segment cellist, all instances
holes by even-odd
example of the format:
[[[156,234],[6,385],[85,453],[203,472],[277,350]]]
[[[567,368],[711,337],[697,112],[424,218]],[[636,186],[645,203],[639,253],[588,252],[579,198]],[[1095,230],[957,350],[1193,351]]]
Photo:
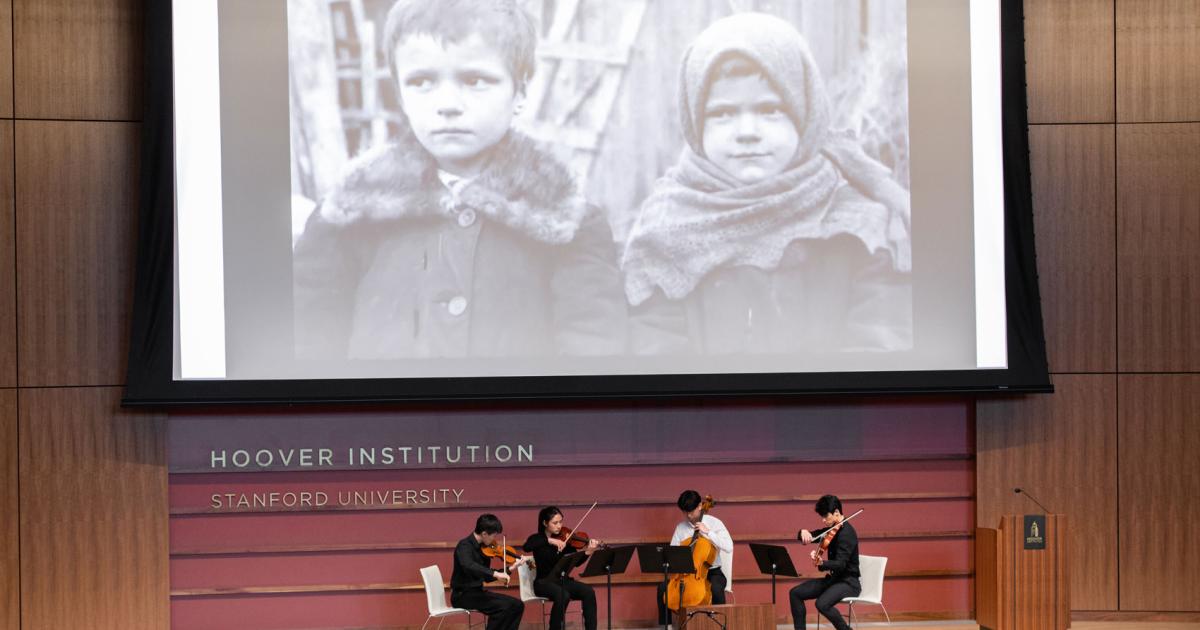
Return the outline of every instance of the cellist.
[[[701,507],[703,499],[696,490],[686,490],[678,497],[677,506],[683,514],[683,519],[676,526],[670,544],[676,546],[695,535],[702,536],[711,541],[718,552],[716,560],[708,571],[708,578],[712,588],[712,604],[722,604],[726,603],[725,592],[732,589],[729,578],[732,574],[733,541],[724,523],[718,518],[704,512]],[[659,606],[659,624],[668,623],[668,612],[664,603],[665,586],[659,584],[657,595]]]
[[[824,577],[806,581],[790,589],[790,606],[796,630],[804,630],[806,623],[806,610],[805,601],[815,599],[818,613],[826,617],[836,630],[851,630],[835,605],[846,597],[858,596],[861,592],[859,561],[859,546],[856,532],[852,524],[844,521],[841,501],[835,495],[824,495],[815,503],[815,511],[822,519],[824,527],[812,532],[802,528],[796,537],[806,546],[832,529],[837,528],[828,545],[828,558],[821,559],[820,550],[813,550],[810,555],[819,570],[826,572]]]

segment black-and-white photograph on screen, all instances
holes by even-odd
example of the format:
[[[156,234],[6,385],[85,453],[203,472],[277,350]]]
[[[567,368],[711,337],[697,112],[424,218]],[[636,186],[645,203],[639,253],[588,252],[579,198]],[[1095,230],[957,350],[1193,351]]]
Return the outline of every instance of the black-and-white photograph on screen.
[[[303,361],[568,357],[789,355],[791,370],[814,369],[803,357],[845,353],[891,353],[912,350],[914,322],[906,1],[849,2],[761,0],[288,0],[294,356]]]

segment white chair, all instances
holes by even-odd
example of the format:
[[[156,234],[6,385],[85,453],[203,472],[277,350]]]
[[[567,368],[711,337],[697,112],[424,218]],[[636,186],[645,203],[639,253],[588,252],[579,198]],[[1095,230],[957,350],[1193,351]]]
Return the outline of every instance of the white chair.
[[[474,626],[471,615],[477,611],[447,606],[443,580],[438,566],[434,565],[420,569],[427,598],[427,603],[429,615],[422,626],[423,630],[430,621],[435,618],[440,619],[436,628],[440,628],[446,617],[461,614],[467,615],[468,630]]]
[[[852,624],[856,623],[854,608],[854,603],[879,605],[883,610],[888,623],[890,623],[890,616],[882,602],[883,590],[883,583],[888,557],[860,555],[859,559],[862,589],[859,596],[844,598],[841,602],[849,605],[849,617]],[[820,627],[820,615],[817,614],[817,627]]]
[[[550,602],[548,598],[537,596],[534,591],[535,572],[527,564],[523,563],[518,566],[518,571],[520,598],[527,605],[535,602],[540,604],[542,613],[541,618],[543,627],[547,627],[547,620],[549,613],[546,608],[546,604]]]

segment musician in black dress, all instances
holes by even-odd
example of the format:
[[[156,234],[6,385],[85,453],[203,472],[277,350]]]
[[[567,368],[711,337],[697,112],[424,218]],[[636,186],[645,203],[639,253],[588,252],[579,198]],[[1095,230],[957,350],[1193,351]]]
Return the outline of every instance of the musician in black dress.
[[[484,582],[501,581],[508,583],[509,575],[503,570],[497,571],[490,568],[491,559],[484,555],[483,548],[499,543],[499,536],[503,531],[502,523],[494,514],[483,514],[478,517],[473,533],[458,542],[454,551],[453,570],[450,582],[452,606],[481,612],[488,617],[487,630],[518,630],[525,606],[519,599],[483,588]]]
[[[829,530],[840,525],[828,546],[828,557],[816,567],[826,573],[825,577],[806,581],[792,588],[790,592],[791,610],[796,630],[804,630],[806,621],[806,600],[815,600],[818,613],[826,617],[837,630],[851,630],[835,605],[846,597],[858,596],[861,592],[858,537],[852,523],[843,523],[842,504],[836,496],[824,495],[815,503],[815,512],[822,517],[824,527],[811,532],[805,529],[800,530],[797,537],[806,545],[819,538]],[[809,554],[814,561],[818,558],[819,550],[814,550]]]
[[[565,554],[574,552],[589,555],[598,547],[599,542],[592,538],[582,550],[576,551],[563,540],[559,539],[563,526],[563,514],[557,507],[549,506],[539,511],[538,518],[538,531],[530,536],[523,545],[524,552],[532,554],[536,568],[534,591],[536,595],[549,599],[553,603],[548,630],[563,630],[567,606],[571,600],[581,600],[585,630],[597,630],[596,596],[592,586],[575,580],[569,576],[551,575],[553,568]]]

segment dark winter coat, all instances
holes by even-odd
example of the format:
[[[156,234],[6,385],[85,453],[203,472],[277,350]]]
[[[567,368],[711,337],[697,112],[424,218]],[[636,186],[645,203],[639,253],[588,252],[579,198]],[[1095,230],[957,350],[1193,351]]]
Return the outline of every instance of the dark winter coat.
[[[631,311],[631,345],[638,354],[800,354],[846,350],[899,350],[911,347],[911,290],[906,278],[893,270],[887,256],[870,256],[862,242],[848,235],[830,239],[793,241],[779,266],[769,271],[750,266],[722,267],[707,275],[691,293],[679,300],[670,300],[660,291]]]
[[[626,307],[615,259],[616,249],[605,217],[577,194],[571,175],[561,163],[515,131],[497,147],[494,164],[455,195],[440,181],[434,161],[410,136],[356,160],[342,184],[315,210],[294,250],[296,346],[299,358],[393,359],[617,354],[625,351]]]

